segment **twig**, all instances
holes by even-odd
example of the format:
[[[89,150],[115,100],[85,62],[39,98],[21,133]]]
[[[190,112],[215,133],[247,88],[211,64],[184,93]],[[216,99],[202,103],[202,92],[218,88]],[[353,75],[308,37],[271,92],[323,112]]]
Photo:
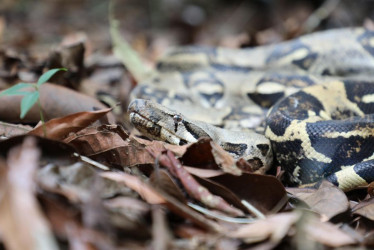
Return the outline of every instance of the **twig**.
[[[327,0],[316,10],[313,12],[305,22],[302,27],[301,32],[302,34],[309,33],[315,30],[320,24],[324,19],[328,18],[331,14],[336,8],[340,2],[340,0]]]

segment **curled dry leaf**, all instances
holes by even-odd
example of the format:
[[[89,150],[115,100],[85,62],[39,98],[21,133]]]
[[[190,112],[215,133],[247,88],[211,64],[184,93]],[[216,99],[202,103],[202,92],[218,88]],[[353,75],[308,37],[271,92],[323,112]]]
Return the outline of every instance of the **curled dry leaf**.
[[[58,249],[54,238],[47,221],[43,214],[35,195],[35,187],[34,176],[35,172],[38,167],[38,162],[40,153],[36,146],[35,139],[31,137],[25,139],[21,147],[14,148],[9,152],[9,156],[7,161],[8,169],[2,161],[0,168],[2,169],[0,179],[2,194],[0,202],[0,229],[3,241],[6,247],[10,249]]]
[[[204,169],[219,169],[215,161],[214,157],[212,153],[211,139],[207,138],[201,138],[196,142],[191,144],[187,147],[186,151],[180,159],[183,164],[189,166],[200,167]]]
[[[323,181],[317,191],[310,191],[314,189],[301,189],[293,188],[287,190],[298,198],[302,200],[314,211],[320,214],[325,216],[327,220],[328,220],[337,215],[346,211],[349,207],[349,203],[345,193],[335,186],[329,182]]]
[[[103,110],[93,111],[88,111],[71,114],[64,117],[52,119],[45,123],[45,126],[41,125],[38,126],[27,134],[42,136],[44,135],[44,127],[46,130],[46,137],[50,139],[61,140],[63,139],[71,133],[79,131],[85,128],[91,124],[104,116],[112,110],[111,108],[101,109]]]
[[[155,160],[149,153],[146,145],[139,143],[134,138],[129,136],[126,131],[124,131],[122,127],[117,125],[103,125],[98,127],[90,127],[83,130],[76,134],[73,134],[64,140],[66,142],[76,148],[79,153],[110,166],[132,166],[144,164],[153,164]],[[159,151],[164,150],[163,143],[155,141],[151,146],[154,150]]]
[[[44,115],[46,120],[61,117],[80,112],[106,109],[107,107],[95,99],[64,87],[53,84],[46,83],[41,86],[40,91],[40,100]],[[40,120],[39,105],[34,105],[32,109],[28,112],[24,119],[20,120],[20,105],[22,96],[2,96],[0,99],[0,120],[10,122],[21,122],[36,123]],[[102,123],[114,123],[114,117],[109,113]]]

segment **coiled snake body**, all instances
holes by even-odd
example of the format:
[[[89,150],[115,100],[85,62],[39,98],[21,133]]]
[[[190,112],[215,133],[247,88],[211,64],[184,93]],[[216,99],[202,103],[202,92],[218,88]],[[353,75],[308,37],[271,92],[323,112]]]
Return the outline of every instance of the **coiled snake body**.
[[[176,144],[183,144],[196,141],[199,137],[210,137],[235,157],[243,157],[257,166],[260,171],[265,171],[273,165],[273,153],[276,162],[286,170],[288,182],[299,184],[315,183],[324,178],[346,191],[374,181],[374,83],[374,32],[361,28],[332,30],[316,33],[275,45],[240,50],[217,48],[193,47],[185,47],[174,49],[158,62],[158,75],[138,85],[132,93],[133,102],[129,105],[130,120],[144,134]]]

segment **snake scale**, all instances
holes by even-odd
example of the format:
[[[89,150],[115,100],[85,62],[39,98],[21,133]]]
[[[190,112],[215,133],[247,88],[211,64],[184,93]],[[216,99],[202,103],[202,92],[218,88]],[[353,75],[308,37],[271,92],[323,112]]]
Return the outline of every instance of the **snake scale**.
[[[130,120],[140,132],[153,138],[181,145],[196,141],[202,137],[210,137],[236,158],[242,157],[253,164],[259,172],[264,172],[278,163],[285,171],[286,180],[289,184],[298,185],[313,183],[326,179],[346,191],[366,185],[374,180],[374,31],[361,28],[345,28],[313,33],[293,40],[277,44],[243,49],[192,46],[175,48],[158,61],[156,75],[141,83],[132,92],[132,102],[129,106]]]

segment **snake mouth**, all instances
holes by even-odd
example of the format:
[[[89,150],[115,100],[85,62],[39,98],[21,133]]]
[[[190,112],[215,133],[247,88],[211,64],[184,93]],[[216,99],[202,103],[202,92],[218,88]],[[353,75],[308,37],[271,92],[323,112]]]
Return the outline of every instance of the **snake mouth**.
[[[184,145],[188,143],[188,141],[178,136],[174,133],[163,127],[159,125],[155,122],[136,111],[132,108],[130,109],[129,107],[129,112],[130,122],[144,135],[156,140],[159,140],[168,142],[172,144],[180,145]]]
[[[147,117],[147,115],[142,114],[142,111],[146,110],[147,105],[147,101],[139,99],[136,99],[129,104],[128,110],[130,121],[141,133],[154,139],[156,139],[160,137],[162,127],[157,124],[157,122],[153,121]]]
[[[161,134],[162,127],[158,125],[154,122],[138,113],[133,111],[134,112],[130,112],[129,117],[130,117],[130,121],[141,133],[154,139],[156,139],[160,138]]]

